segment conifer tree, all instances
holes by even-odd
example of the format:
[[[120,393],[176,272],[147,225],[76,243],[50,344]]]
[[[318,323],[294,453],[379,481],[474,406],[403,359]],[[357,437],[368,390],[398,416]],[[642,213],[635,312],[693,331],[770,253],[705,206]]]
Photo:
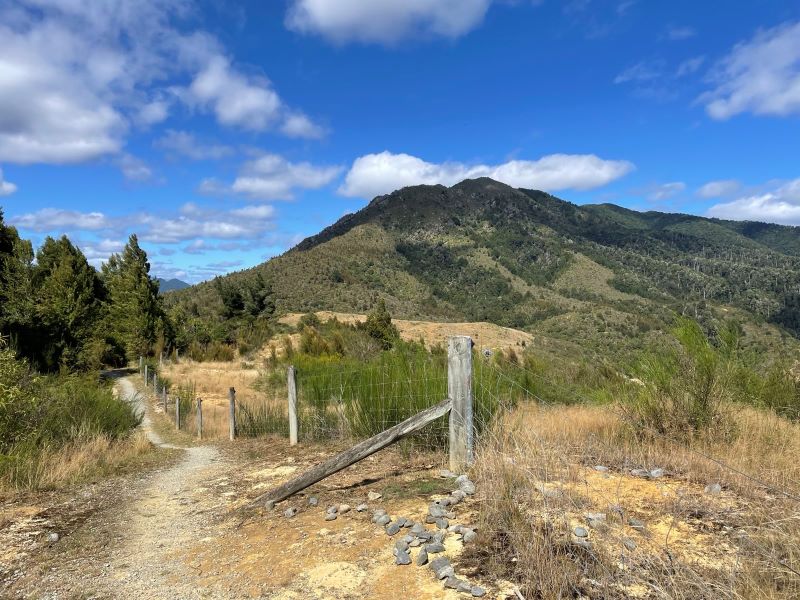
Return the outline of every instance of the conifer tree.
[[[134,233],[121,253],[113,255],[103,267],[103,279],[107,289],[109,305],[108,317],[109,329],[125,351],[129,359],[133,360],[140,355],[150,354],[160,332],[165,333],[164,312],[159,294],[159,282],[149,276],[150,266],[145,251],[139,246],[137,237]]]

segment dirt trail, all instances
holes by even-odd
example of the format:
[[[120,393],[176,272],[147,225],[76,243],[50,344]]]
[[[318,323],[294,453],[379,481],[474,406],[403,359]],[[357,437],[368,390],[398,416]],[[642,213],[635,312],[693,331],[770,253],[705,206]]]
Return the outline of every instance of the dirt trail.
[[[311,508],[302,496],[289,501],[301,511],[291,520],[283,516],[284,505],[269,514],[255,513],[243,525],[232,511],[267,487],[278,484],[325,456],[318,449],[289,447],[283,439],[255,441],[250,448],[245,440],[234,445],[177,447],[160,439],[146,410],[142,425],[153,444],[165,448],[179,448],[184,456],[172,466],[124,480],[106,507],[90,517],[81,527],[49,547],[12,587],[12,598],[44,598],[50,600],[86,598],[213,599],[265,598],[366,599],[396,598],[398,590],[419,599],[458,598],[455,592],[443,589],[427,568],[394,566],[393,540],[371,522],[369,514],[352,511],[333,522],[323,521],[326,504],[346,502],[353,506],[364,501],[368,490],[386,490],[393,486],[415,486],[432,478],[433,465],[406,464],[399,475],[395,456],[374,457],[314,489],[320,500],[319,508]],[[432,488],[412,495],[381,500],[380,506],[394,514],[422,520]],[[118,381],[120,395],[145,409],[145,403],[128,378]],[[447,554],[457,556],[461,545],[451,538]],[[446,490],[448,482],[433,482]]]

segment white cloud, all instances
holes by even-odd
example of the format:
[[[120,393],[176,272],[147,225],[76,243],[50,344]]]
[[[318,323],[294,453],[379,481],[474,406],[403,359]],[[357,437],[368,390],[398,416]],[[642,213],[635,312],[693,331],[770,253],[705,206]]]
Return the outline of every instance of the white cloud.
[[[292,113],[287,116],[281,128],[282,132],[289,137],[314,139],[323,138],[326,134],[326,130],[319,125],[314,123],[305,115],[301,113]]]
[[[671,183],[660,184],[653,187],[647,192],[647,199],[654,202],[666,200],[684,191],[686,187],[685,183],[681,182],[669,182]]]
[[[183,131],[167,130],[164,136],[155,142],[154,146],[170,153],[187,157],[196,160],[215,160],[223,158],[232,154],[234,150],[230,146],[217,144],[205,144],[200,142],[193,134]]]
[[[758,115],[785,116],[800,112],[800,22],[783,24],[774,28],[760,31],[749,41],[737,44],[726,57],[716,65],[712,79],[716,87],[700,96],[699,101],[705,104],[706,111],[714,119],[723,120],[748,111]]]
[[[253,130],[264,130],[278,118],[282,104],[278,95],[272,88],[268,80],[264,78],[245,76],[231,67],[229,60],[218,54],[212,58],[201,72],[195,78],[187,90],[194,101],[212,107],[219,122],[225,125],[231,125]]]
[[[725,219],[770,222],[788,225],[800,225],[800,178],[779,185],[770,191],[764,193],[742,197],[730,202],[718,203],[708,209],[707,215]]]
[[[269,205],[260,205],[256,206],[248,206],[230,211],[232,215],[248,219],[268,219],[273,217],[275,212],[274,207]]]
[[[692,27],[686,26],[669,26],[666,31],[666,38],[673,41],[680,41],[696,36],[696,31]]]
[[[702,55],[688,59],[680,63],[676,71],[676,77],[682,77],[696,73],[705,62],[705,56]]]
[[[293,163],[278,155],[272,154],[265,154],[244,164],[233,183],[229,186],[213,178],[203,179],[198,188],[198,192],[213,195],[233,193],[261,200],[292,200],[297,189],[318,189],[332,182],[341,173],[342,168],[338,166],[319,166],[306,162]]]
[[[431,163],[407,154],[395,154],[385,151],[378,154],[370,154],[356,158],[339,191],[341,195],[368,198],[388,193],[405,186],[423,184],[437,184],[452,185],[465,179],[481,177],[489,177],[515,187],[531,188],[549,191],[568,189],[584,190],[603,186],[627,174],[635,168],[631,162],[620,160],[605,160],[593,155],[579,155],[557,154],[545,156],[537,160],[514,160],[498,165],[469,165],[457,162]]]
[[[16,185],[4,179],[3,172],[0,168],[0,197],[5,196],[11,195],[18,189]]]
[[[38,232],[54,232],[63,233],[68,231],[81,230],[93,231],[107,229],[113,227],[112,221],[101,212],[92,212],[84,213],[77,211],[54,208],[44,208],[32,213],[28,213],[9,219],[18,227]]]
[[[741,183],[736,180],[718,180],[716,181],[710,181],[699,188],[696,192],[697,195],[703,198],[715,198],[732,195],[741,189]]]
[[[660,61],[641,61],[625,69],[613,79],[615,84],[634,82],[645,82],[660,78],[663,71],[663,63]]]
[[[176,26],[176,22],[188,23],[195,9],[188,0],[112,0],[89,2],[70,0],[18,0],[11,5],[0,2],[0,161],[23,164],[38,163],[65,164],[82,162],[120,153],[133,123],[146,127],[167,120],[173,104],[180,99],[196,108],[212,110],[221,124],[256,130],[287,125],[298,111],[284,105],[265,77],[246,75],[231,63],[219,41],[204,31],[186,31]],[[314,124],[309,119],[305,132],[296,124],[289,126],[290,136],[317,135]],[[181,87],[182,80],[191,82],[188,88]]]
[[[130,154],[123,154],[118,158],[117,163],[123,174],[126,179],[133,181],[143,182],[151,179],[153,174],[149,166],[142,160]]]
[[[404,38],[422,35],[456,38],[477,27],[483,20],[492,0],[292,0],[286,16],[286,24],[289,29],[303,33],[315,33],[337,43],[352,41],[371,43],[392,44]]]

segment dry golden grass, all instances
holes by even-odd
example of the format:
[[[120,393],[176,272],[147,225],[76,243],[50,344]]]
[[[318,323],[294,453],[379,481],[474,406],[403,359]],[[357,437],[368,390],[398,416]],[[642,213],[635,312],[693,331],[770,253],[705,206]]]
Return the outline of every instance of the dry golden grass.
[[[752,409],[738,410],[738,438],[728,442],[698,442],[695,450],[715,456],[736,469],[756,475],[766,487],[670,442],[635,435],[612,407],[539,407],[528,403],[514,411],[482,441],[475,469],[479,490],[484,490],[480,524],[488,550],[475,556],[496,575],[517,582],[526,597],[561,598],[581,594],[593,598],[800,598],[799,554],[796,541],[800,535],[800,504],[769,490],[776,487],[797,495],[798,457],[800,453],[800,427],[775,416]],[[631,468],[665,469],[665,476],[653,479],[631,476]],[[587,528],[591,549],[576,546],[573,531],[577,526]],[[589,528],[586,513],[606,513],[606,519]],[[721,483],[721,494],[706,494],[706,484]],[[630,518],[646,523],[643,531],[632,528]],[[610,468],[607,473],[594,470],[595,464]]]
[[[128,437],[120,440],[113,440],[106,435],[78,436],[71,442],[57,449],[43,449],[35,455],[27,458],[21,459],[15,473],[8,472],[8,479],[0,481],[0,492],[11,493],[24,490],[51,489],[61,488],[96,475],[107,474],[148,453],[153,448],[142,431],[137,431]]]
[[[428,347],[438,344],[446,346],[449,337],[456,335],[471,335],[477,347],[498,349],[517,348],[531,345],[535,338],[530,333],[485,322],[441,322],[392,319],[393,323],[397,328],[401,338],[407,341],[419,341],[421,338]],[[315,313],[322,322],[335,318],[342,323],[353,324],[365,321],[366,316],[362,314],[321,311]],[[281,317],[280,322],[296,327],[303,315],[299,313],[290,313]],[[298,347],[299,335],[293,340],[296,349]]]

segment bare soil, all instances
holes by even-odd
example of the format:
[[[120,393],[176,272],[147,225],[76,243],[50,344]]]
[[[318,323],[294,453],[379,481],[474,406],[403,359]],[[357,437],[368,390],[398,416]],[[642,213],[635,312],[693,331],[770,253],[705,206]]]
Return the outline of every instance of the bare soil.
[[[323,521],[327,505],[346,503],[353,507],[366,501],[369,490],[383,494],[370,508],[385,508],[390,514],[421,520],[431,499],[447,493],[454,484],[438,476],[442,457],[409,458],[401,449],[385,451],[324,481],[273,510],[246,508],[254,497],[330,455],[338,448],[302,446],[291,448],[285,439],[243,440],[214,446],[186,444],[164,442],[150,418],[165,419],[149,406],[143,426],[158,452],[164,454],[167,465],[65,492],[20,498],[4,505],[0,528],[0,597],[57,599],[118,598],[188,599],[193,598],[396,598],[398,594],[418,598],[456,598],[456,592],[445,590],[427,568],[394,565],[393,540],[371,521],[371,510],[360,514],[353,509],[332,522]],[[129,379],[119,381],[120,393],[134,402],[143,402]],[[451,536],[447,542],[448,556],[457,563],[462,544]],[[469,501],[458,506],[459,522],[468,524],[473,515]],[[289,505],[300,509],[296,518],[286,518],[282,513]],[[319,497],[319,507],[308,507],[308,495]],[[58,541],[48,541],[49,533],[59,533]]]

